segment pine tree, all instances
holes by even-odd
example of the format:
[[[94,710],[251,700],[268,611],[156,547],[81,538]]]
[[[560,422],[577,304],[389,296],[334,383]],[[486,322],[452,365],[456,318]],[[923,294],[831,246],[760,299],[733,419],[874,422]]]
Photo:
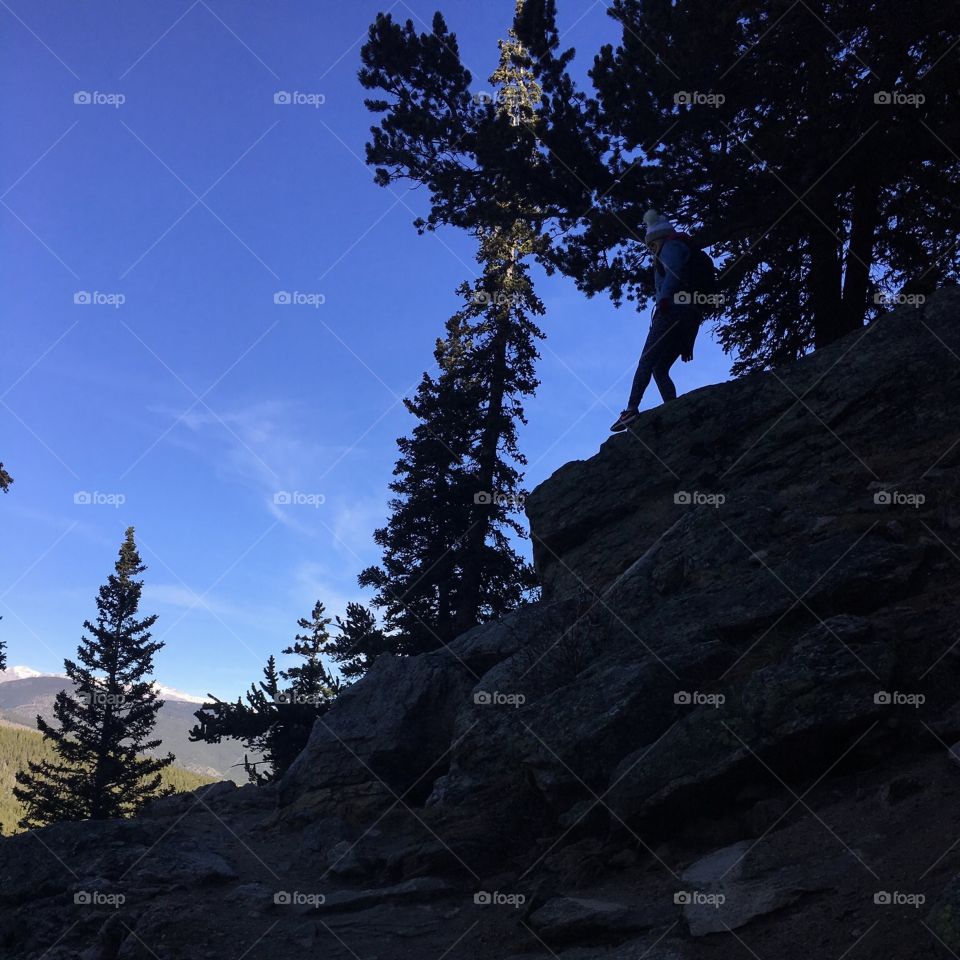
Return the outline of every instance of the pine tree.
[[[905,17],[901,6],[869,0],[750,0],[726,6],[709,0],[614,0],[608,13],[623,29],[619,44],[601,47],[590,72],[593,96],[579,90],[568,71],[573,50],[560,51],[555,0],[525,0],[517,9],[514,32],[531,56],[531,71],[544,92],[536,108],[535,150],[527,153],[500,135],[490,106],[473,103],[454,37],[440,16],[421,34],[380,14],[363,49],[362,83],[386,96],[366,102],[381,117],[366,151],[381,185],[405,178],[428,188],[430,213],[416,221],[420,230],[451,224],[472,230],[495,217],[491,209],[512,196],[539,210],[539,261],[572,277],[582,291],[646,305],[652,293],[641,215],[648,206],[668,212],[721,262],[724,309],[715,329],[738,374],[780,365],[862,327],[907,294],[922,295],[960,276],[960,207],[955,201],[960,175],[956,49],[960,35],[953,9],[935,0],[916,0]],[[441,43],[447,52],[442,62],[431,59]]]
[[[460,586],[454,634],[460,634],[476,624],[498,618],[517,606],[537,585],[533,570],[511,547],[510,532],[522,539],[527,533],[515,518],[525,499],[520,468],[527,463],[517,443],[517,425],[526,422],[523,401],[534,394],[539,382],[535,374],[536,343],[543,335],[532,318],[543,314],[544,308],[533,289],[525,259],[535,242],[527,222],[518,219],[507,230],[496,227],[482,235],[478,257],[484,270],[462,315],[471,347],[464,357],[465,377],[472,373],[471,406],[479,415],[470,458],[469,482],[473,484],[468,524],[458,548]]]
[[[0,491],[5,493],[9,491],[9,487],[14,481],[10,474],[5,470],[2,462],[0,462]]]
[[[292,645],[283,649],[283,654],[299,657],[303,661],[278,672],[275,658],[271,654],[264,669],[264,680],[250,686],[243,700],[228,703],[213,696],[194,714],[198,721],[188,735],[192,742],[220,743],[224,737],[241,741],[247,749],[261,755],[259,760],[244,759],[244,768],[251,782],[262,784],[273,782],[281,777],[306,745],[315,720],[329,709],[339,692],[340,684],[325,668],[320,655],[330,643],[328,627],[332,620],[326,616],[323,604],[317,601],[310,619],[300,618],[297,625],[306,633],[296,635]]]
[[[358,577],[359,585],[377,590],[372,603],[383,611],[387,644],[384,652],[412,654],[441,646],[455,636],[458,575],[456,549],[470,522],[467,467],[476,412],[471,406],[472,395],[458,383],[464,366],[455,361],[466,345],[459,314],[447,321],[447,339],[437,341],[434,355],[441,372],[436,378],[425,372],[414,397],[403,400],[407,409],[418,421],[410,436],[397,439],[400,454],[391,484],[390,517],[386,526],[375,531],[374,540],[383,550],[381,565],[366,568]]]
[[[391,641],[377,624],[374,614],[362,604],[350,602],[346,608],[346,619],[336,618],[338,636],[325,645],[323,652],[329,656],[336,662],[343,677],[349,681],[357,678],[366,673],[378,655],[389,650]]]
[[[411,437],[398,440],[401,456],[396,465],[389,524],[375,533],[375,541],[384,548],[382,564],[362,571],[359,584],[377,589],[373,604],[383,609],[388,639],[396,653],[407,654],[436,649],[477,624],[502,616],[524,600],[537,585],[531,567],[514,550],[509,535],[525,536],[514,516],[524,499],[520,469],[527,462],[517,446],[517,424],[524,422],[523,400],[536,390],[536,341],[543,336],[532,318],[545,312],[534,291],[525,259],[535,251],[539,240],[531,223],[537,212],[517,203],[502,202],[492,222],[476,227],[481,278],[457,289],[466,304],[446,323],[446,338],[437,342],[434,356],[441,373],[435,378],[426,373],[408,409],[419,421]],[[507,142],[532,125],[540,91],[532,76],[527,54],[512,31],[500,45],[500,63],[490,80],[496,91],[494,114],[498,136]]]
[[[85,631],[77,654],[79,662],[65,659],[65,671],[73,686],[73,693],[61,690],[54,701],[54,725],[37,716],[37,727],[56,751],[58,760],[32,763],[17,775],[16,797],[27,807],[21,826],[28,828],[65,820],[104,819],[134,815],[149,801],[170,792],[161,788],[161,772],[173,762],[174,756],[148,757],[143,754],[160,746],[161,740],[150,739],[162,703],[149,677],[153,669],[153,655],[165,645],[151,639],[150,630],[158,617],[137,618],[143,582],[137,578],[144,570],[130,526],[126,532],[113,573],[99,590],[97,623],[84,622]]]

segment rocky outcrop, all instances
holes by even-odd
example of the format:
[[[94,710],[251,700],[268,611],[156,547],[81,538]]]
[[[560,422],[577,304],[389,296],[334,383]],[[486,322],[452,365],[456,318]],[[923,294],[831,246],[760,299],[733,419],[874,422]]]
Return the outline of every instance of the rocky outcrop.
[[[452,956],[471,958],[537,956],[727,960],[743,956],[742,930],[756,955],[801,960],[811,947],[836,957],[863,941],[862,954],[925,958],[940,946],[919,921],[925,916],[945,943],[953,932],[958,777],[949,749],[960,737],[960,597],[955,589],[960,571],[960,292],[946,289],[919,309],[902,309],[790,368],[702,389],[643,415],[629,433],[611,437],[590,460],[566,465],[529,496],[528,511],[543,599],[423,657],[381,659],[316,725],[306,750],[275,789],[218,787],[161,803],[132,824],[65,825],[0,843],[0,944],[10,957],[107,960],[145,956],[141,942],[163,957],[241,955],[270,926],[269,955]],[[124,908],[76,913],[68,899],[78,890],[123,891]],[[232,952],[211,931],[212,918],[233,931]],[[188,953],[185,930],[202,944]]]
[[[792,541],[799,532],[821,544],[843,528],[841,517],[868,516],[883,523],[903,514],[894,504],[874,504],[878,492],[926,495],[926,511],[942,513],[949,501],[948,481],[960,458],[956,445],[957,357],[957,289],[951,287],[918,309],[903,309],[787,368],[693,391],[677,401],[648,411],[630,433],[607,440],[597,457],[565,465],[526,499],[535,558],[546,596],[552,597],[586,588],[603,589],[678,524],[700,526],[711,510],[696,510],[724,498],[717,515],[733,526],[731,514],[747,514],[751,529],[733,528],[745,541],[743,551],[767,551],[775,541]],[[693,568],[711,557],[705,550],[687,558]]]

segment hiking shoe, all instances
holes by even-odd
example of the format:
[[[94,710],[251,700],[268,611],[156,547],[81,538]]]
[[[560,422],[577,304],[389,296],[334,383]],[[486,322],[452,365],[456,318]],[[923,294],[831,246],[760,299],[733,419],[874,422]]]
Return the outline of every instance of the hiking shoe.
[[[641,416],[637,410],[626,409],[622,412],[616,422],[610,428],[611,432],[620,432],[625,430]]]

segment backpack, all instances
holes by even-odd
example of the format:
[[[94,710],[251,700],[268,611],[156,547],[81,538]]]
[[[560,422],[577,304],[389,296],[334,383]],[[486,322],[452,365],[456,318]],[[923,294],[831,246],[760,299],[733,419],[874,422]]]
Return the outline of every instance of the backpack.
[[[689,252],[689,258],[684,268],[684,275],[681,281],[684,290],[695,293],[699,301],[698,305],[704,313],[715,308],[719,305],[701,298],[715,296],[719,291],[718,273],[711,257],[694,243],[693,239],[685,234],[678,234],[673,238],[685,243]]]
[[[709,253],[694,244],[692,240],[685,237],[681,237],[690,252],[690,257],[684,270],[683,284],[691,291],[695,293],[700,297],[713,297],[719,290],[719,284],[717,276],[717,270]],[[712,305],[701,301],[700,305],[702,309],[708,308]]]

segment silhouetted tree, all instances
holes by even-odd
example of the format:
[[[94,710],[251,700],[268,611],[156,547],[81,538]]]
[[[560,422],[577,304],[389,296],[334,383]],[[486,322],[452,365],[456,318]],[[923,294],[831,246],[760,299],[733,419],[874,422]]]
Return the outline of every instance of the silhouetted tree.
[[[907,17],[897,4],[841,0],[751,0],[725,5],[706,0],[613,0],[608,13],[622,28],[621,42],[601,48],[590,71],[594,97],[579,90],[568,72],[573,50],[560,51],[554,0],[522,0],[513,27],[531,58],[531,70],[543,93],[525,135],[537,148],[522,151],[499,135],[494,109],[473,99],[455,39],[438,13],[427,33],[379,14],[363,50],[362,83],[384,97],[366,101],[381,117],[366,151],[381,185],[403,178],[427,186],[431,210],[416,222],[420,231],[448,223],[472,230],[491,219],[506,198],[540,210],[538,257],[547,268],[565,271],[584,292],[645,304],[651,292],[640,223],[647,207],[668,211],[723,263],[726,310],[716,329],[724,349],[737,355],[734,374],[781,364],[861,327],[906,293],[924,293],[960,273],[960,206],[956,202],[960,173],[956,52],[960,27],[952,8],[935,0],[917,0]]]
[[[104,819],[134,815],[147,802],[171,791],[161,788],[161,771],[173,762],[174,756],[148,757],[143,754],[160,746],[161,740],[150,739],[162,701],[149,677],[153,669],[153,655],[165,645],[151,639],[150,630],[158,617],[137,618],[143,582],[137,578],[144,570],[130,526],[120,549],[114,572],[99,590],[97,621],[83,623],[90,636],[84,635],[77,652],[78,661],[64,660],[65,670],[75,692],[59,691],[54,706],[55,725],[37,716],[38,729],[56,750],[58,760],[32,763],[18,774],[14,793],[27,809],[20,826],[34,827],[65,820]]]
[[[465,304],[446,324],[446,338],[438,340],[434,355],[440,371],[436,378],[426,373],[408,409],[419,421],[411,437],[398,440],[401,456],[396,465],[388,526],[375,531],[375,541],[384,548],[381,565],[363,570],[358,581],[377,590],[373,603],[384,610],[385,636],[395,653],[415,653],[438,648],[479,623],[500,617],[523,601],[537,585],[531,567],[513,549],[509,535],[526,535],[514,516],[524,500],[520,468],[527,462],[517,446],[517,424],[524,422],[523,400],[536,391],[536,341],[543,336],[533,319],[544,311],[535,294],[526,262],[539,241],[531,222],[538,212],[518,203],[502,203],[492,223],[475,226],[481,277],[457,289]],[[533,121],[540,92],[530,73],[529,59],[513,33],[501,45],[500,63],[491,78],[496,134],[506,142]],[[456,43],[442,32],[442,21],[434,20],[439,36]],[[393,25],[377,20],[389,33]],[[424,51],[435,50],[431,39]]]
[[[368,608],[358,603],[348,603],[346,609],[346,620],[336,617],[337,636],[324,646],[324,652],[336,662],[342,675],[348,680],[353,680],[365,674],[377,656],[391,650],[392,641],[377,624],[376,618]]]
[[[243,699],[228,703],[208,694],[211,703],[205,703],[194,715],[198,721],[188,735],[192,742],[220,743],[223,737],[240,740],[248,749],[260,755],[261,759],[252,761],[246,755],[243,766],[251,782],[263,784],[276,781],[282,776],[306,745],[315,720],[327,711],[339,692],[340,684],[324,667],[320,655],[330,642],[328,627],[331,622],[325,615],[323,603],[317,602],[309,619],[301,618],[297,624],[305,633],[296,635],[293,644],[284,649],[282,653],[299,657],[301,662],[278,672],[275,659],[271,654],[264,669],[264,680],[252,685]]]
[[[0,491],[7,493],[10,486],[14,481],[10,474],[5,470],[2,462],[0,462]]]

